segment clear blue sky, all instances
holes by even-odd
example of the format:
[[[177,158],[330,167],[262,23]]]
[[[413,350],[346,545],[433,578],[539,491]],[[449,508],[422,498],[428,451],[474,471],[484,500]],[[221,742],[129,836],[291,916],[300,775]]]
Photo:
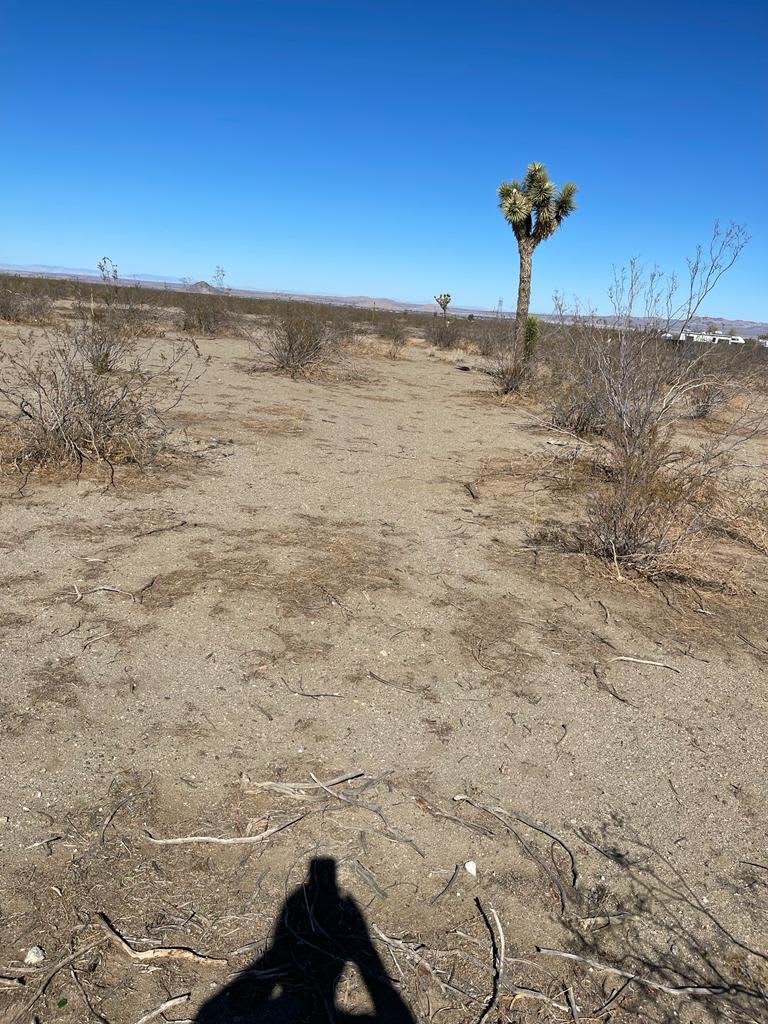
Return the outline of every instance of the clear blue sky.
[[[517,275],[516,242],[495,206],[498,183],[521,174],[530,160],[544,161],[557,183],[571,178],[580,185],[579,210],[535,255],[532,309],[547,312],[555,289],[602,305],[611,266],[636,255],[672,268],[708,234],[715,218],[747,223],[754,240],[707,310],[712,315],[768,320],[768,70],[768,6],[746,0],[723,4],[682,0],[636,4],[517,0],[432,3],[428,0],[281,0],[30,2],[3,0],[0,6],[0,262],[90,267],[108,253],[124,272],[210,278],[217,263],[225,265],[231,286],[429,300],[436,291],[450,290],[456,304],[514,307]]]

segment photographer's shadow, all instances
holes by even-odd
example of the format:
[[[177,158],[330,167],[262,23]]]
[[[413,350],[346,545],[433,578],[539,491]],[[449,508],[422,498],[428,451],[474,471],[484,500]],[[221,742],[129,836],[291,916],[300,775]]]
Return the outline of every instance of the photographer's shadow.
[[[342,896],[337,885],[335,860],[328,858],[314,858],[310,865],[307,880],[286,899],[271,944],[262,956],[221,992],[202,1007],[195,1024],[355,1024],[415,1024],[413,1017],[393,985],[371,940],[362,912],[352,898]],[[356,966],[370,996],[374,1011],[360,1016],[336,1009],[337,990],[344,968],[348,962]]]

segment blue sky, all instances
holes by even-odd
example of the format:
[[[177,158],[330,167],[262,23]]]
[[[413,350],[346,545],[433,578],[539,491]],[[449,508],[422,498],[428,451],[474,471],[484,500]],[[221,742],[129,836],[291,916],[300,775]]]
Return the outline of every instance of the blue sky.
[[[517,278],[516,245],[495,204],[498,182],[521,175],[530,160],[544,161],[555,180],[579,183],[579,211],[535,255],[532,309],[547,313],[556,289],[602,306],[612,266],[636,256],[672,269],[708,235],[715,218],[747,223],[754,240],[705,310],[712,315],[768,320],[768,75],[765,70],[768,8],[758,2],[636,4],[476,0],[472,3],[377,0],[165,2],[3,2],[0,8],[0,262],[91,267],[107,253],[124,272],[211,278],[216,263],[224,264],[231,286],[428,300],[438,291],[451,291],[456,304],[514,308]]]

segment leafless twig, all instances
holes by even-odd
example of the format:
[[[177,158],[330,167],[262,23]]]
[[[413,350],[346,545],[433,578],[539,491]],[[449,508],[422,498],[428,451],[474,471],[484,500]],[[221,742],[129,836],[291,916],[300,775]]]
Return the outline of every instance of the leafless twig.
[[[153,836],[147,831],[145,833],[150,842],[159,845],[207,844],[228,845],[235,845],[262,842],[305,818],[307,814],[301,814],[277,826],[270,828],[259,834],[251,836],[242,836],[227,838],[208,836],[193,836],[169,838],[158,838]]]
[[[156,1008],[150,1011],[139,1019],[135,1024],[149,1024],[149,1022],[155,1020],[171,1008],[185,1003],[190,999],[191,993],[188,993],[168,999]]]
[[[617,662],[627,662],[663,668],[670,670],[680,675],[681,670],[675,667],[665,663],[627,656],[618,656],[608,659],[608,663]]]
[[[479,898],[476,903],[491,934],[493,954],[494,977],[492,994],[489,1003],[480,1018],[478,1024],[484,1024],[488,1020],[498,1004],[503,982],[505,963],[505,936],[497,912],[494,908],[490,908],[490,919],[485,911]]]
[[[207,965],[228,964],[228,959],[207,956],[196,952],[186,947],[155,947],[142,951],[134,950],[112,924],[109,919],[104,913],[98,912],[96,916],[101,926],[110,940],[114,944],[124,953],[132,959],[144,962],[160,959],[180,959]]]

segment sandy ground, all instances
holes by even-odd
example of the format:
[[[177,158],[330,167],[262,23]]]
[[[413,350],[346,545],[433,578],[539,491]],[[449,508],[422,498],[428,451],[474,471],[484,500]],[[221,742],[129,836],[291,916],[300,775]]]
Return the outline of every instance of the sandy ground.
[[[355,358],[363,379],[306,381],[250,370],[248,346],[239,339],[201,341],[211,361],[205,377],[176,414],[177,437],[189,451],[144,475],[120,471],[113,489],[98,480],[5,482],[0,539],[1,610],[0,973],[0,1020],[134,1023],[173,996],[191,995],[167,1011],[167,1020],[186,1020],[264,950],[287,893],[305,878],[312,857],[335,858],[340,886],[356,900],[382,962],[415,1021],[478,1021],[493,987],[492,907],[505,935],[507,965],[491,1020],[562,1020],[589,1019],[619,986],[618,977],[535,951],[538,946],[570,950],[670,984],[752,984],[765,962],[744,949],[766,943],[766,559],[734,544],[724,553],[738,564],[740,591],[733,595],[618,580],[612,569],[530,543],[537,525],[577,514],[578,499],[547,484],[547,469],[573,442],[549,430],[531,403],[500,404],[482,377],[413,344],[397,363],[369,353]],[[614,1020],[715,1020],[706,1002],[633,985],[609,1008]],[[132,958],[107,937],[99,912],[139,951],[158,945],[188,947],[227,963]],[[352,1014],[368,1005],[360,975],[347,965],[335,999]],[[287,823],[273,837],[250,843],[158,845],[152,838],[252,836]],[[259,783],[326,781],[357,770],[365,774],[326,789],[279,791]],[[560,836],[578,862],[576,888],[566,853],[521,817]],[[23,972],[25,954],[41,946],[46,960]],[[46,971],[77,950],[80,955],[46,982]],[[215,1020],[268,1020],[256,1011]],[[554,1002],[518,992],[527,986]]]

